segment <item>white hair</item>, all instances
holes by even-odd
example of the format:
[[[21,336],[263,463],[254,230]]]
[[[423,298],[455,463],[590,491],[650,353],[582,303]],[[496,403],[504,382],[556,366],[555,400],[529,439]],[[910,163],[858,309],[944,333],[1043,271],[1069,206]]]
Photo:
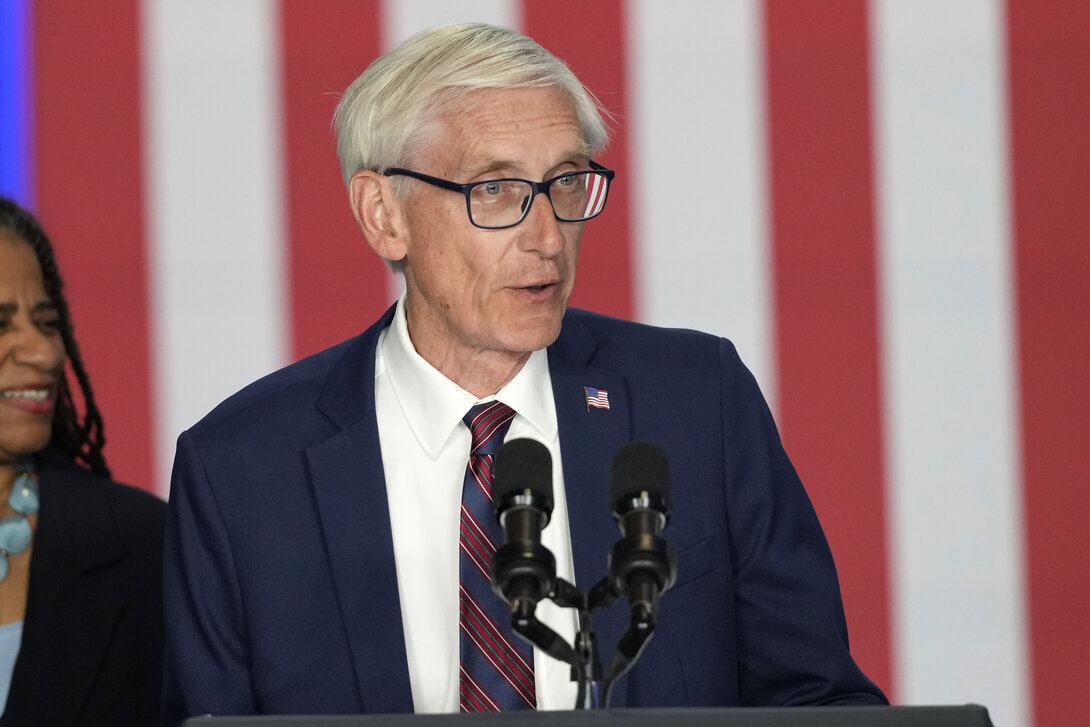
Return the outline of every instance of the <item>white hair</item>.
[[[610,115],[567,65],[530,38],[507,28],[478,23],[441,26],[423,31],[374,61],[346,90],[337,107],[333,121],[337,138],[337,151],[345,184],[361,169],[382,172],[394,166],[407,166],[415,151],[428,141],[428,127],[442,112],[474,90],[558,86],[568,95],[590,151],[600,152],[609,140],[605,120]]]

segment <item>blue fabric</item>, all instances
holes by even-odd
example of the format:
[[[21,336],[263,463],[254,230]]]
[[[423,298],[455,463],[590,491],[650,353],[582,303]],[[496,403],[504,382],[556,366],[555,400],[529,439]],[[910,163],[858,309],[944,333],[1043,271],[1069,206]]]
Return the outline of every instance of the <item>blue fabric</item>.
[[[6,704],[16,661],[20,650],[23,631],[23,620],[0,626],[0,714]]]
[[[231,398],[180,437],[172,486],[165,559],[167,645],[166,714],[174,721],[196,713],[392,713],[413,711],[374,398],[375,345],[393,310],[361,336],[274,373]],[[585,591],[605,575],[607,554],[620,535],[612,520],[608,495],[612,454],[627,441],[653,441],[669,454],[673,481],[673,511],[664,535],[678,553],[676,585],[662,597],[659,626],[637,665],[614,688],[612,706],[778,706],[838,703],[885,703],[884,697],[852,660],[834,563],[813,508],[783,448],[763,397],[729,341],[698,332],[661,329],[571,309],[548,355],[558,424],[576,582]],[[599,647],[606,662],[628,620],[624,599],[593,614]],[[587,408],[584,386],[609,392],[610,409]]]

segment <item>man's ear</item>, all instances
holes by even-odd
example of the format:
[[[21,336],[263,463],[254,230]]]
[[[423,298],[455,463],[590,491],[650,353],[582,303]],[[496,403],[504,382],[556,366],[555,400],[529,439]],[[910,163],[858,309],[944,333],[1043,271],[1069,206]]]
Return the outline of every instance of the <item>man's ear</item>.
[[[407,229],[401,214],[400,201],[394,197],[389,177],[367,170],[354,173],[349,182],[349,200],[354,215],[369,245],[379,256],[388,261],[401,261],[407,255]]]

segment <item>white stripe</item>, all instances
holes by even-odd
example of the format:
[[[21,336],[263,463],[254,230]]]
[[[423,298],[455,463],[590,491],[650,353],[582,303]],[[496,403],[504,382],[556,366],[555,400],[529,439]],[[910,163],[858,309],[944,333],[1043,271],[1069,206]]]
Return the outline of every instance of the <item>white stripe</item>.
[[[881,262],[888,402],[889,462],[897,694],[903,703],[984,703],[998,725],[1029,725],[1027,686],[1017,416],[1013,363],[1013,325],[1006,141],[1002,15],[999,4],[986,0],[902,2],[879,0],[872,5]]]
[[[775,397],[765,165],[763,51],[759,6],[756,0],[708,0],[687,3],[684,13],[673,3],[639,0],[629,5],[629,103],[632,119],[618,119],[630,132],[631,178],[617,180],[631,190],[633,199],[638,318],[653,324],[694,328],[732,338],[771,402]]]
[[[158,480],[164,493],[177,435],[229,394],[287,360],[282,331],[287,316],[283,281],[280,104],[278,89],[278,36],[274,4],[256,0],[223,3],[212,0],[149,0],[143,13],[147,151],[152,315],[157,392],[156,453]]]
[[[458,22],[484,22],[520,30],[522,21],[521,14],[521,3],[513,0],[459,0],[455,2],[448,0],[385,0],[382,15],[384,21],[382,43],[386,49],[391,49],[418,32],[439,25]],[[387,272],[387,291],[391,302],[397,299],[405,286],[401,275]]]
[[[482,527],[469,508],[463,503],[461,507],[461,522],[465,523],[469,528],[473,532],[477,535],[478,540],[488,548],[490,556],[495,553],[497,548],[489,533]],[[489,563],[484,563],[484,570],[487,572],[489,568]],[[467,552],[472,552],[470,548],[466,548]],[[480,487],[480,481],[478,478],[478,484]]]
[[[456,22],[484,22],[520,30],[522,21],[521,14],[521,3],[508,0],[459,0],[455,3],[448,0],[386,0],[383,13],[384,23],[383,45],[387,48],[392,48],[416,33],[431,27]]]
[[[461,678],[472,685],[472,690],[461,690],[467,697],[474,697],[488,702],[492,707],[494,711],[501,711],[500,707],[484,689],[480,684],[465,667],[459,666]]]
[[[480,635],[489,635],[501,645],[509,658],[526,674],[531,674],[532,670],[523,653],[514,647],[514,643],[507,636],[507,632],[494,620],[477,600],[472,591],[460,583],[459,588],[462,601],[481,623]],[[507,670],[501,668],[497,665],[497,670]],[[474,632],[471,628],[470,633]]]
[[[604,178],[598,175],[594,175],[590,177],[591,181],[591,186],[588,195],[588,202],[584,211],[584,217],[598,211],[600,204],[600,193],[604,187]]]

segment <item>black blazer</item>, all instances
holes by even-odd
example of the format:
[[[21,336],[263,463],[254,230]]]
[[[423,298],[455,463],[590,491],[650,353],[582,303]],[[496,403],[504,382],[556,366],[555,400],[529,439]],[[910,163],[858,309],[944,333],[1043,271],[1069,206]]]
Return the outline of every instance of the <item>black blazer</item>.
[[[94,476],[55,451],[48,450],[35,457],[40,480],[40,511],[32,556],[23,637],[1,726],[46,725],[53,727],[104,725],[154,725],[159,723],[163,637],[161,557],[165,504],[151,494]]]

